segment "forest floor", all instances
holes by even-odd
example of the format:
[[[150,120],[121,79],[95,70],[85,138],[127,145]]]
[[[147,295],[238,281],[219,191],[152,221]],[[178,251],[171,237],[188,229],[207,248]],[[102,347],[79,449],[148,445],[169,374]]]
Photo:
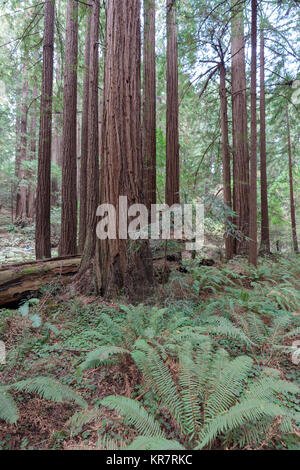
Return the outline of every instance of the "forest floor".
[[[261,260],[258,269],[249,268],[244,259],[237,259],[228,264],[209,267],[197,265],[197,261],[187,261],[187,273],[172,271],[168,283],[156,285],[153,297],[144,305],[131,307],[124,299],[109,303],[95,297],[78,296],[72,289],[72,285],[66,288],[56,281],[44,288],[37,302],[23,304],[18,310],[0,309],[0,339],[5,342],[7,354],[5,366],[0,367],[0,384],[9,384],[29,378],[41,376],[52,377],[69,386],[87,401],[90,407],[97,408],[104,397],[111,395],[119,395],[138,399],[148,411],[154,414],[165,429],[168,439],[178,438],[176,430],[167,414],[154,399],[142,374],[132,359],[110,360],[108,364],[80,371],[79,366],[85,361],[87,354],[100,346],[119,346],[130,349],[135,341],[144,338],[161,347],[177,339],[186,327],[193,328],[202,324],[207,326],[206,319],[212,315],[229,319],[237,327],[243,327],[239,319],[250,319],[250,315],[257,316],[269,330],[257,348],[250,348],[241,340],[242,334],[228,336],[226,330],[213,335],[215,343],[228,351],[232,358],[245,353],[252,357],[256,368],[269,367],[277,369],[282,378],[300,385],[300,366],[292,362],[291,350],[285,351],[293,342],[300,339],[300,334],[292,337],[286,336],[287,325],[281,330],[273,324],[280,315],[289,317],[290,327],[300,327],[300,267],[299,258],[275,258]],[[11,391],[19,411],[18,424],[8,424],[0,420],[0,449],[75,449],[109,448],[107,442],[113,440],[121,446],[123,441],[130,442],[137,435],[132,426],[126,425],[117,412],[104,409],[99,417],[95,416],[89,424],[72,422],[71,418],[80,407],[70,403],[54,403],[29,393]],[[271,434],[265,444],[267,448],[300,448],[300,439],[296,436],[282,438]],[[170,351],[167,362],[173,376],[176,377],[177,361]],[[296,412],[300,412],[300,397],[288,404]],[[159,325],[154,326],[158,312],[160,312]]]
[[[35,228],[34,224],[23,227],[19,227],[11,222],[11,214],[2,208],[0,211],[0,264],[18,263],[35,260]],[[52,255],[53,257],[57,256],[57,247],[52,248]]]

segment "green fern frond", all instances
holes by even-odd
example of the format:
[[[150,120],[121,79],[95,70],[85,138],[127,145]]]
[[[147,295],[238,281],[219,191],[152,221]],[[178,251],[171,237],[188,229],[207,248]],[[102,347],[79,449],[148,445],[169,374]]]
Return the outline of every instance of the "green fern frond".
[[[127,420],[129,424],[135,427],[138,432],[145,436],[154,437],[164,437],[164,434],[159,425],[147,411],[136,401],[125,397],[117,396],[111,396],[104,398],[101,402],[102,405],[110,409],[116,410],[119,413]]]
[[[74,402],[78,405],[84,408],[87,406],[87,402],[79,395],[76,393],[69,387],[52,378],[48,377],[35,377],[37,378],[32,378],[15,383],[8,387],[20,392],[24,392],[36,394],[42,398],[53,401],[58,402]]]
[[[92,422],[100,420],[102,418],[103,414],[101,410],[97,408],[87,408],[77,412],[68,420],[66,424],[70,427],[71,433],[75,436],[78,432],[83,426]]]
[[[206,403],[205,412],[205,422],[214,418],[223,412],[225,412],[236,402],[237,398],[243,389],[243,387],[253,364],[253,360],[247,356],[239,356],[233,360],[222,370],[220,375],[214,386]]]
[[[196,449],[198,450],[210,445],[217,436],[224,433],[230,429],[231,430],[239,428],[248,422],[252,422],[263,418],[267,416],[272,417],[279,416],[285,414],[285,410],[276,404],[260,400],[247,400],[234,406],[214,418],[210,423],[205,426],[200,435],[200,442]]]
[[[158,450],[177,451],[186,449],[178,442],[173,440],[167,440],[167,439],[143,436],[139,436],[130,444],[126,448],[126,450]]]
[[[130,354],[130,351],[127,350],[120,347],[114,346],[101,346],[101,347],[89,353],[88,354],[85,360],[79,367],[79,372],[83,372],[84,370],[96,368],[102,365],[106,365],[111,357],[117,355]]]
[[[16,424],[17,421],[19,416],[18,410],[15,402],[12,396],[5,390],[1,391],[0,389],[0,419],[1,419],[11,424]]]

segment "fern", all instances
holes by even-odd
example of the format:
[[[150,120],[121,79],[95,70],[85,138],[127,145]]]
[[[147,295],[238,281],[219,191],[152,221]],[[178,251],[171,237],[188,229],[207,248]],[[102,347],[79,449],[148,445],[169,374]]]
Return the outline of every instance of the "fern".
[[[0,389],[0,419],[1,419],[11,424],[15,424],[18,420],[19,415],[17,407],[15,402],[13,398],[8,392],[4,390],[2,392]]]
[[[147,412],[139,403],[131,399],[124,397],[120,397],[111,396],[104,398],[101,402],[101,404],[106,407],[117,411],[124,417],[129,424],[134,426],[143,436],[164,438],[164,434],[161,430],[157,422]]]
[[[82,407],[86,407],[87,403],[81,396],[76,393],[69,387],[52,378],[46,377],[35,377],[37,378],[32,378],[12,384],[8,388],[21,392],[25,392],[35,394],[47,400],[58,402],[73,402]]]

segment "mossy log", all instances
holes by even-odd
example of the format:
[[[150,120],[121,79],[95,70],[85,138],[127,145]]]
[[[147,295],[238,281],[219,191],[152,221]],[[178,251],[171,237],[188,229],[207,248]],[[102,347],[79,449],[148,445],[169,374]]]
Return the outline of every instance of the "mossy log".
[[[76,257],[58,258],[48,260],[18,264],[0,265],[0,307],[18,301],[23,297],[26,292],[37,291],[44,285],[49,283],[59,277],[76,273],[82,258],[74,256]]]

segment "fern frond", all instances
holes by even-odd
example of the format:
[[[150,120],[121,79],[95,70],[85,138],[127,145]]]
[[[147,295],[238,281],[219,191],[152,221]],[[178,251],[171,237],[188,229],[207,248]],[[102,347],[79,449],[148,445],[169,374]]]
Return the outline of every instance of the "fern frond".
[[[15,402],[13,398],[7,391],[3,390],[4,391],[0,391],[0,419],[1,419],[11,424],[16,424],[17,421],[19,416],[18,410]]]
[[[32,378],[15,383],[8,387],[20,392],[24,392],[36,394],[42,398],[52,401],[59,402],[74,402],[78,405],[84,408],[87,406],[87,402],[79,395],[76,393],[69,387],[52,378],[48,377],[35,377],[37,378]]]
[[[252,422],[267,417],[273,417],[285,414],[285,410],[276,404],[261,400],[247,400],[232,407],[216,417],[206,426],[205,426],[200,435],[200,442],[196,449],[198,450],[210,445],[217,436],[224,433],[229,430],[233,430],[243,426],[248,422]]]
[[[79,367],[79,372],[83,372],[85,370],[89,369],[96,368],[102,365],[106,365],[111,357],[117,355],[130,354],[130,351],[127,350],[120,347],[114,346],[101,346],[101,347],[89,353],[88,354],[85,360]]]
[[[219,378],[212,389],[209,397],[206,403],[205,412],[205,421],[213,419],[219,414],[226,411],[235,403],[237,398],[243,389],[244,384],[253,364],[253,360],[247,356],[239,356],[230,362],[221,372]]]
[[[160,428],[159,424],[155,421],[153,417],[136,401],[125,397],[119,396],[110,396],[104,398],[101,402],[102,405],[110,409],[118,411],[128,422],[128,423],[136,428],[138,432],[145,436],[154,437],[164,437],[164,434]]]
[[[126,448],[126,450],[168,450],[172,451],[182,450],[186,449],[178,442],[173,440],[167,440],[167,439],[143,436],[139,436],[130,444]]]

